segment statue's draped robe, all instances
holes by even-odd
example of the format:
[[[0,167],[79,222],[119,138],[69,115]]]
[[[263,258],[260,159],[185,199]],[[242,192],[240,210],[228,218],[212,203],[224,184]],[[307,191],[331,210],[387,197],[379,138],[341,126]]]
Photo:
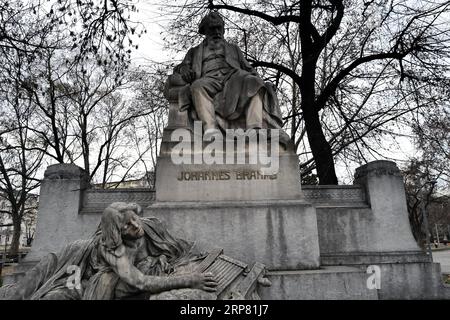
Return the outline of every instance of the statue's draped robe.
[[[91,239],[75,241],[64,248],[57,254],[52,253],[43,258],[34,268],[30,270],[16,286],[9,289],[8,299],[84,299],[88,300],[105,299],[115,299],[118,285],[121,284],[121,297],[125,297],[127,293],[131,295],[138,293],[137,288],[133,288],[126,284],[120,283],[120,278],[103,259],[99,251],[104,250],[101,240],[101,231],[97,231]],[[191,253],[192,244],[180,239],[174,238],[162,225],[159,220],[152,218],[142,218],[143,226],[145,233],[143,240],[150,258],[135,262],[143,274],[156,276],[164,274],[158,259],[160,255],[165,255],[170,266],[174,269],[201,258]],[[81,283],[81,288],[68,289],[67,284],[76,284],[72,279],[76,273],[68,273],[70,266],[76,266],[80,269]]]

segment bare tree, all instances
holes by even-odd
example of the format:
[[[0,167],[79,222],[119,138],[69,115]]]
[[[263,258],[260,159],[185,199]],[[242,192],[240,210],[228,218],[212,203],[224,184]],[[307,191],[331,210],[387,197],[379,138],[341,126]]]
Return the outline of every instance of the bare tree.
[[[124,146],[128,145],[124,139],[129,139],[127,131],[135,119],[145,116],[153,111],[142,104],[132,105],[123,98],[131,88],[131,84],[139,80],[133,78],[133,73],[125,75],[122,71],[112,70],[94,57],[85,57],[82,63],[71,55],[66,49],[46,49],[41,52],[40,63],[29,64],[26,70],[27,78],[20,80],[21,85],[31,101],[35,106],[35,112],[28,128],[36,134],[36,148],[43,152],[50,158],[60,163],[79,163],[88,173],[95,182],[101,182],[103,186],[111,178],[113,173],[117,175],[119,171],[125,172],[124,177],[133,169],[137,161],[127,161],[133,158]],[[74,60],[67,62],[71,56]],[[101,175],[98,170],[104,171]]]
[[[422,247],[427,234],[433,234],[435,225],[443,225],[446,229],[450,222],[450,215],[448,209],[450,202],[450,198],[446,191],[445,181],[440,180],[443,172],[435,170],[434,163],[422,160],[412,159],[408,165],[403,171],[405,179],[405,184],[409,217],[414,237]],[[428,226],[425,225],[424,209],[427,214]],[[447,233],[448,229],[443,232]]]
[[[80,156],[90,160],[90,150],[83,139],[92,139],[88,119],[90,109],[99,104],[113,91],[118,88],[130,61],[131,50],[138,47],[133,43],[133,34],[144,32],[138,24],[131,21],[130,13],[136,10],[133,4],[128,1],[115,0],[93,1],[63,0],[45,2],[39,0],[19,1],[4,1],[0,3],[0,92],[0,195],[8,201],[11,209],[7,212],[13,220],[14,232],[11,253],[17,253],[22,221],[28,210],[26,205],[32,191],[39,186],[40,170],[45,158],[62,163],[74,163]],[[71,84],[69,80],[77,77],[88,60],[114,71],[114,75],[105,74],[105,79],[111,80],[114,90],[99,86],[90,91]],[[110,141],[116,140],[117,131],[122,131],[123,125],[138,115],[137,111],[110,125]],[[90,81],[86,72],[80,79]],[[85,131],[74,131],[76,124]],[[112,153],[110,152],[100,157],[102,161]],[[87,160],[86,165],[88,169],[93,165]],[[78,105],[78,113],[73,113]],[[95,128],[100,131],[101,126]],[[110,142],[103,142],[106,146]],[[77,118],[70,117],[76,114]]]
[[[131,51],[138,48],[138,45],[134,43],[134,35],[141,37],[146,31],[141,24],[133,21],[131,15],[138,11],[133,1],[125,0],[92,0],[88,1],[72,0],[58,0],[52,5],[49,15],[54,21],[65,25],[70,31],[69,35],[73,43],[72,48],[76,53],[77,60],[82,60],[87,55],[93,55],[103,64],[117,71],[128,67]]]
[[[448,83],[448,44],[450,31],[448,25],[450,3],[446,1],[419,3],[412,1],[365,1],[352,0],[282,1],[192,1],[172,6],[176,19],[169,29],[174,34],[169,39],[169,45],[174,45],[182,39],[185,48],[198,40],[194,34],[199,19],[209,10],[219,10],[228,20],[230,38],[239,42],[253,66],[273,70],[262,72],[279,84],[288,83],[294,96],[286,107],[286,120],[290,119],[291,133],[296,132],[296,145],[301,147],[300,138],[307,137],[308,148],[300,152],[304,175],[316,169],[321,184],[337,184],[334,161],[339,156],[359,162],[365,162],[372,158],[381,156],[377,142],[382,134],[390,135],[394,128],[390,127],[394,122],[402,124],[413,112],[437,105],[444,98],[433,93],[433,87]],[[312,158],[306,158],[311,152]]]
[[[411,119],[414,132],[416,136],[416,146],[418,153],[417,157],[410,160],[404,171],[408,207],[411,224],[417,240],[422,240],[425,235],[423,223],[424,219],[421,207],[423,204],[428,213],[429,230],[426,232],[433,233],[433,226],[438,225],[443,225],[446,229],[450,222],[450,212],[447,210],[450,202],[450,196],[448,192],[450,184],[450,117],[448,104],[443,104],[435,108],[435,113],[424,115],[418,114]],[[445,233],[449,230],[444,230]]]
[[[435,107],[434,112],[422,115],[418,114],[411,119],[412,125],[416,137],[416,147],[420,153],[420,157],[423,163],[427,164],[437,180],[438,177],[441,187],[450,187],[450,102],[447,102]],[[450,90],[448,86],[445,92],[435,93],[450,96]]]
[[[43,48],[56,48],[54,44],[49,43],[51,35],[61,33],[61,25],[65,31],[65,36],[70,43],[77,60],[83,60],[86,55],[94,55],[104,63],[117,70],[122,69],[129,64],[131,50],[139,47],[133,43],[133,35],[141,36],[145,31],[141,24],[132,21],[131,14],[137,11],[136,7],[132,1],[124,0],[92,0],[88,1],[70,0],[54,0],[45,2],[40,0],[16,1],[4,1],[0,5],[0,48],[4,50],[15,50],[31,54]]]
[[[141,80],[137,82],[136,91],[136,95],[134,99],[134,103],[141,108],[146,108],[151,112],[145,117],[143,117],[137,125],[139,126],[136,131],[143,139],[136,138],[136,142],[143,143],[150,152],[150,168],[147,163],[143,163],[148,173],[156,168],[156,163],[164,128],[167,124],[168,114],[168,102],[163,93],[165,80],[169,71],[166,66],[157,65],[142,71],[138,74]]]
[[[13,223],[13,237],[10,250],[10,254],[17,254],[19,247],[19,243],[21,232],[21,223],[28,210],[27,206],[33,191],[39,187],[40,181],[38,178],[43,160],[44,153],[34,149],[33,132],[28,129],[29,125],[29,120],[33,111],[32,105],[24,93],[20,83],[17,82],[6,92],[2,90],[0,94],[2,98],[1,110],[0,133],[0,196],[9,202],[10,208],[0,213],[10,215]]]
[[[31,195],[29,204],[25,210],[25,214],[23,218],[23,223],[25,227],[25,232],[26,242],[27,246],[31,246],[32,242],[34,238],[36,227],[37,213],[38,209],[37,205],[36,200],[37,197],[32,196]]]
[[[133,77],[136,81],[133,84],[133,96],[129,98],[130,107],[134,108],[141,111],[142,116],[135,119],[127,129],[128,146],[131,153],[128,159],[133,159],[129,166],[136,169],[134,173],[134,178],[145,178],[150,186],[154,186],[154,171],[156,167],[156,163],[164,128],[167,124],[168,112],[168,103],[163,94],[164,83],[167,76],[168,69],[159,65],[152,65],[146,69],[134,70]],[[128,176],[131,170],[127,170],[120,183]]]
[[[48,23],[48,18],[41,9],[41,3],[37,1],[28,1],[26,2],[18,0],[19,1],[4,1],[0,3],[0,51],[3,56],[12,51],[30,55],[31,56],[36,52],[43,48],[48,48],[52,46],[45,39],[51,35],[53,26]]]
[[[134,104],[132,100],[123,100],[122,96],[118,94],[113,94],[108,97],[96,117],[98,119],[104,119],[99,121],[98,128],[98,141],[94,145],[93,150],[98,150],[97,162],[93,162],[92,176],[101,171],[101,182],[103,187],[113,178],[119,177],[120,182],[133,177],[137,167],[141,162],[147,151],[141,145],[138,153],[133,146],[137,132],[135,131],[136,123],[139,123],[144,118],[150,116],[153,110]]]

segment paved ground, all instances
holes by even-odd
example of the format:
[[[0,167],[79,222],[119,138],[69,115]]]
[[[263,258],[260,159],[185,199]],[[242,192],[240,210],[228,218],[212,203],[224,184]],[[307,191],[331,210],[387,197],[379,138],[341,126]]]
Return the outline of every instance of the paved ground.
[[[2,275],[8,275],[13,273],[14,271],[14,266],[5,266],[7,267],[3,267],[2,271]]]
[[[434,263],[435,262],[437,262],[441,264],[441,272],[443,273],[450,274],[450,250],[442,250],[440,251],[433,251],[432,254]]]

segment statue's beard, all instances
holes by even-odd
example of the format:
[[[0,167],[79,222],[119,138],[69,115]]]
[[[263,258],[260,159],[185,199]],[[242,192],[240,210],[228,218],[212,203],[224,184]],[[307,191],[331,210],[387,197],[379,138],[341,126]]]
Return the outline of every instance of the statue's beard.
[[[216,36],[208,37],[207,42],[208,47],[215,49],[219,47],[223,42],[223,37],[219,35]]]

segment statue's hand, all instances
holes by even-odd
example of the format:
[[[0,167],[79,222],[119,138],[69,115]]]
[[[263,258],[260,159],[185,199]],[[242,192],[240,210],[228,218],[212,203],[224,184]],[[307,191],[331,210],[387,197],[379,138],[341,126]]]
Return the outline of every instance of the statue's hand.
[[[212,273],[206,273],[204,274],[194,274],[190,277],[192,277],[191,288],[203,290],[209,292],[215,292],[218,284],[214,277]]]
[[[182,72],[181,75],[182,79],[188,83],[192,83],[195,79],[195,73],[192,69],[188,69],[188,70]]]
[[[160,255],[158,259],[161,266],[162,271],[168,274],[172,272],[173,270],[173,269],[167,261],[167,257],[164,255]]]

